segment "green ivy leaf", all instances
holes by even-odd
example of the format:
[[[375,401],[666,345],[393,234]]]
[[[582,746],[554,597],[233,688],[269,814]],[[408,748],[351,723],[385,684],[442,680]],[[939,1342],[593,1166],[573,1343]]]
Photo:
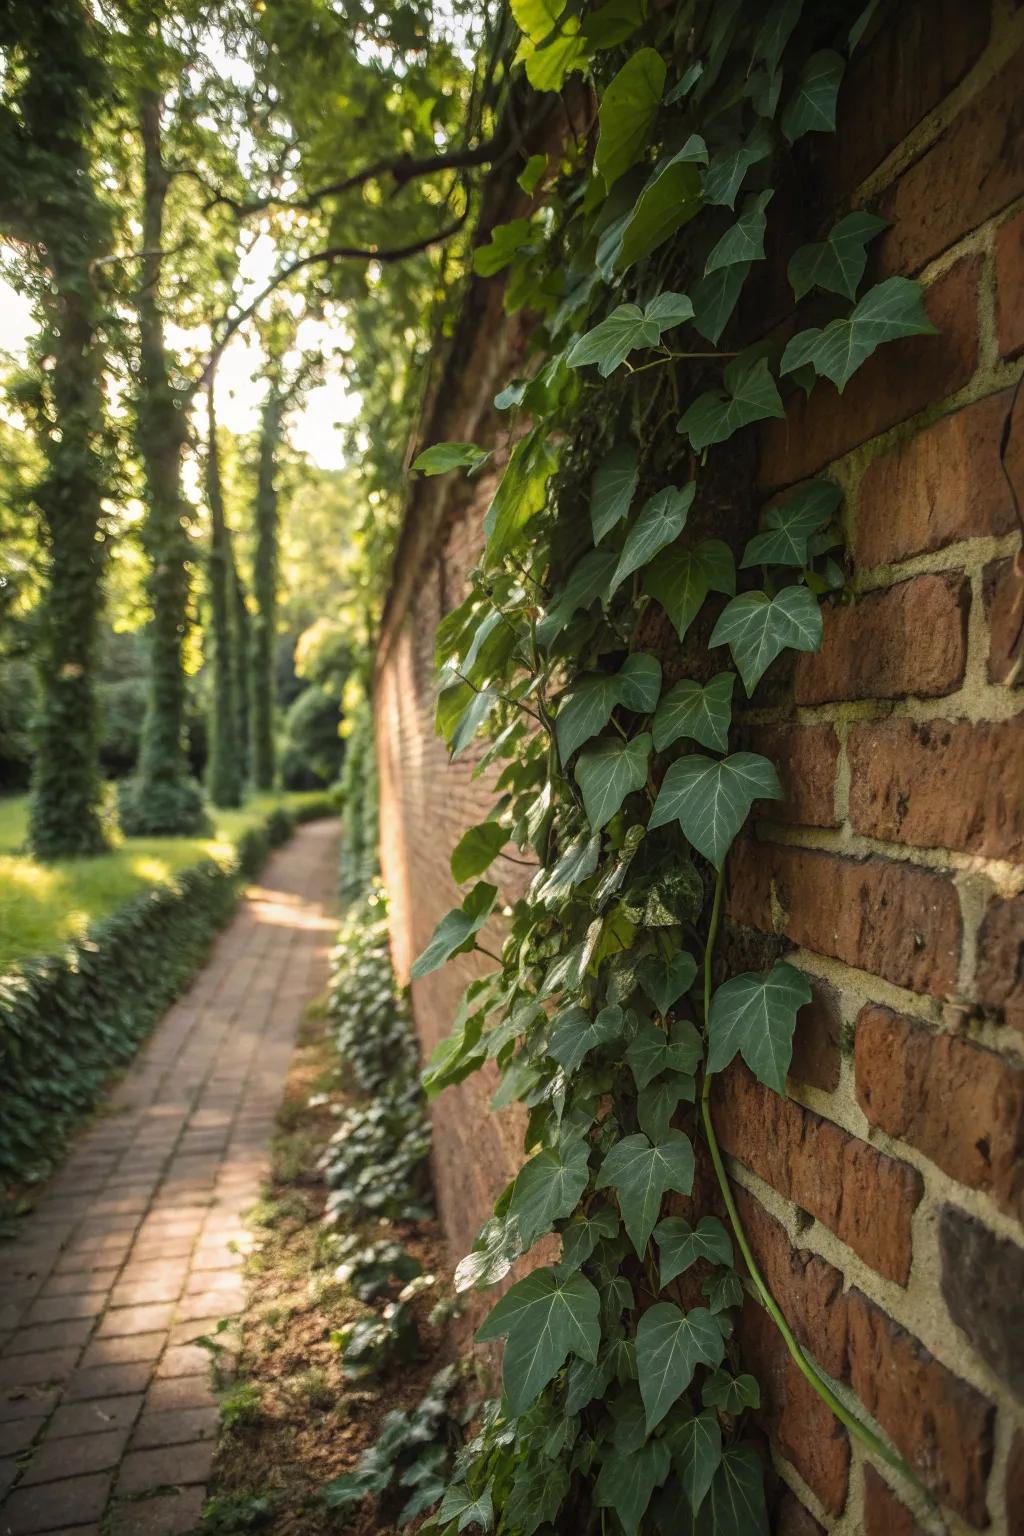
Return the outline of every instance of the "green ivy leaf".
[[[538,1465],[526,1468],[519,1467],[503,1511],[504,1521],[519,1536],[533,1536],[540,1527],[553,1523],[569,1491],[570,1477],[565,1467],[547,1458],[542,1458]]]
[[[561,703],[555,723],[556,737],[563,766],[577,748],[604,728],[619,704],[637,713],[651,713],[657,704],[661,680],[661,666],[656,658],[643,653],[635,653],[627,657],[618,674],[599,674],[582,678]]]
[[[834,226],[824,242],[804,245],[795,252],[788,265],[788,276],[795,298],[799,301],[814,287],[837,293],[851,300],[855,297],[867,263],[866,246],[879,232],[888,226],[887,221],[866,211],[860,210],[847,215]]]
[[[475,1525],[489,1532],[494,1523],[494,1511],[490,1483],[480,1496],[475,1496],[463,1485],[454,1484],[447,1487],[434,1519],[440,1528],[457,1521],[457,1531],[462,1532]]]
[[[717,1414],[706,1411],[689,1418],[677,1425],[673,1424],[664,1437],[669,1446],[675,1468],[691,1510],[695,1516],[700,1510],[722,1457],[722,1433]]]
[[[484,1224],[469,1254],[461,1260],[455,1271],[454,1287],[457,1294],[471,1288],[484,1288],[495,1284],[507,1275],[515,1261],[523,1253],[523,1244],[517,1221],[509,1219],[507,1215],[494,1215]]]
[[[412,468],[430,476],[441,474],[456,468],[464,467],[472,469],[477,468],[490,457],[489,453],[470,443],[447,442],[434,445],[421,452],[413,462]]]
[[[617,1215],[610,1209],[597,1208],[591,1211],[581,1210],[577,1212],[562,1231],[562,1255],[558,1268],[560,1273],[570,1273],[580,1268],[592,1255],[599,1242],[615,1238],[619,1231],[620,1224]]]
[[[632,166],[646,147],[665,84],[666,66],[660,54],[646,46],[633,54],[606,88],[599,109],[599,138],[595,156],[595,168],[608,188]]]
[[[520,249],[533,237],[534,232],[530,219],[523,217],[493,228],[489,242],[476,248],[473,257],[474,270],[480,276],[489,277],[504,269],[512,262]]]
[[[704,183],[704,200],[709,204],[734,207],[736,198],[748,171],[771,154],[773,147],[771,135],[764,124],[757,123],[743,145],[717,153],[710,162]]]
[[[560,91],[569,73],[584,70],[588,57],[587,43],[580,33],[580,23],[578,17],[570,17],[564,24],[561,32],[542,48],[528,39],[523,39],[515,57],[524,62],[527,78],[537,91]]]
[[[800,16],[803,6],[803,0],[776,0],[765,16],[754,42],[753,59],[762,61],[770,74],[774,74],[778,68],[786,44]]]
[[[678,1307],[670,1303],[659,1303],[642,1315],[637,1330],[637,1364],[640,1389],[646,1411],[648,1433],[656,1427],[691,1383],[698,1363],[717,1367],[723,1359],[725,1346],[720,1327],[706,1308],[697,1307],[684,1314]]]
[[[411,975],[417,979],[437,969],[455,954],[470,947],[474,936],[485,923],[497,899],[497,887],[481,881],[468,893],[461,907],[451,910],[437,925],[429,943],[413,965]]]
[[[641,987],[661,1015],[667,1014],[674,1004],[692,985],[697,973],[697,963],[693,956],[684,951],[678,951],[669,959],[658,956],[646,956],[637,968],[637,977]]]
[[[776,597],[771,599],[763,592],[745,593],[731,600],[719,617],[709,639],[709,647],[728,643],[748,696],[752,693],[769,666],[785,648],[803,651],[817,651],[821,645],[823,626],[820,606],[811,592],[803,585],[784,588]]]
[[[842,490],[831,481],[815,480],[802,487],[783,504],[770,507],[764,516],[765,530],[748,543],[741,562],[741,569],[756,565],[778,564],[799,567],[805,567],[811,557],[809,541],[834,515],[842,499]]]
[[[758,1384],[753,1376],[746,1374],[735,1377],[725,1371],[717,1370],[705,1382],[702,1389],[702,1403],[709,1408],[718,1408],[724,1412],[735,1416],[745,1408],[757,1409],[760,1405],[760,1394]]]
[[[693,1102],[695,1097],[695,1081],[690,1075],[672,1072],[664,1074],[639,1092],[637,1099],[637,1118],[641,1131],[653,1142],[663,1141],[670,1129],[672,1118],[680,1102]]]
[[[790,144],[809,132],[834,132],[838,92],[845,68],[845,61],[839,53],[826,49],[813,54],[804,66],[797,90],[784,109],[781,120],[782,133]]]
[[[510,1413],[518,1415],[524,1412],[559,1371],[570,1353],[595,1363],[601,1336],[599,1293],[580,1271],[559,1279],[551,1268],[541,1268],[516,1284],[498,1301],[476,1334],[477,1342],[488,1342],[508,1334],[503,1361],[503,1385]]]
[[[601,841],[599,834],[581,836],[570,843],[536,893],[538,898],[550,906],[560,904],[574,887],[592,875],[596,870],[600,853]]]
[[[637,304],[628,303],[618,306],[608,317],[578,339],[568,354],[567,362],[570,367],[578,368],[596,362],[601,377],[607,377],[625,361],[630,352],[638,348],[658,346],[664,331],[692,318],[693,307],[687,295],[664,292],[648,302],[643,310]]]
[[[713,1478],[708,1497],[708,1512],[714,1536],[769,1536],[769,1526],[764,1496],[762,1463],[753,1448],[745,1443],[731,1447],[724,1453]]]
[[[733,1251],[731,1239],[721,1221],[710,1215],[700,1219],[695,1229],[685,1219],[670,1217],[661,1221],[655,1229],[654,1236],[659,1248],[661,1284],[664,1288],[699,1259],[705,1259],[713,1263],[733,1266]]]
[[[486,557],[493,564],[518,545],[526,525],[545,505],[548,479],[557,467],[557,458],[543,431],[537,427],[518,442],[512,450],[502,479],[484,518],[483,528],[487,538]]]
[[[766,209],[774,194],[772,188],[747,198],[745,209],[738,220],[719,240],[708,255],[705,266],[705,276],[727,267],[739,264],[749,267],[754,261],[764,259],[764,244],[766,229]]]
[[[527,196],[532,196],[536,190],[547,169],[548,163],[548,155],[540,153],[529,156],[521,173],[517,178],[517,183]],[[511,401],[507,403],[520,403]]]
[[[450,756],[453,761],[460,755],[472,741],[482,725],[490,715],[498,701],[498,694],[489,688],[473,692],[470,701],[458,720],[449,743]]]
[[[535,43],[540,43],[549,35],[565,8],[566,0],[511,0],[511,12],[521,31]]]
[[[670,1467],[670,1454],[663,1441],[655,1440],[629,1451],[613,1449],[604,1452],[594,1489],[594,1499],[599,1508],[613,1508],[627,1536],[635,1536],[654,1491],[667,1478]]]
[[[728,734],[731,721],[731,703],[734,679],[732,672],[718,673],[705,687],[690,679],[681,680],[660,700],[652,727],[655,750],[662,751],[681,738],[691,739],[712,750],[723,752],[728,751]]]
[[[750,269],[750,263],[738,263],[717,269],[694,284],[692,292],[696,329],[714,345],[718,343],[728,321],[734,311]]]
[[[554,1029],[547,1053],[560,1064],[568,1075],[573,1075],[590,1051],[623,1039],[625,1031],[625,1016],[621,1008],[613,1005],[602,1009],[593,1020],[587,1011],[580,1007],[573,1007],[555,1016]]]
[[[617,1193],[625,1227],[637,1253],[641,1257],[658,1218],[662,1197],[670,1190],[683,1194],[691,1193],[694,1173],[694,1155],[689,1139],[681,1132],[672,1130],[661,1140],[653,1144],[644,1134],[631,1135],[616,1143],[605,1156],[596,1184],[597,1189],[613,1187]]]
[[[608,594],[612,575],[619,557],[612,551],[589,550],[575,565],[560,593],[537,625],[537,638],[540,645],[547,646],[560,634],[578,610],[588,608],[595,600]]]
[[[718,869],[722,868],[728,850],[755,800],[761,798],[782,799],[782,792],[775,769],[769,760],[757,754],[740,752],[717,762],[698,753],[684,756],[669,766],[648,825],[650,830],[677,820],[689,842]]]
[[[727,440],[742,427],[765,418],[784,418],[785,412],[778,390],[765,358],[750,359],[742,356],[733,360],[726,368],[723,375],[724,390],[706,391],[693,402],[678,423],[677,430],[688,435],[694,452],[701,452],[707,447]]]
[[[783,1096],[792,1052],[792,1042],[797,1012],[812,999],[810,985],[804,974],[788,963],[779,962],[768,974],[744,973],[724,983],[712,997],[709,1019],[709,1047],[708,1070],[713,1073],[723,1070],[739,1051],[750,1069],[762,1082]]]
[[[460,885],[483,873],[494,860],[508,839],[508,834],[497,821],[489,820],[468,829],[460,839],[451,856],[450,866],[453,878]]]
[[[628,656],[616,677],[619,698],[622,704],[634,713],[647,714],[655,710],[660,693],[662,673],[661,665],[657,658],[646,653],[636,652]]]
[[[595,545],[599,544],[606,535],[628,513],[639,479],[638,454],[632,444],[618,444],[605,458],[594,473],[591,483],[591,521]]]
[[[809,365],[821,376],[829,378],[841,394],[852,375],[881,343],[920,334],[936,334],[936,329],[924,310],[924,292],[919,282],[901,277],[891,277],[868,291],[846,318],[834,320],[823,329],[813,328],[796,334],[785,347],[780,366],[781,373],[790,373]]]
[[[631,1070],[639,1090],[645,1089],[661,1072],[670,1071],[693,1075],[703,1055],[699,1034],[689,1021],[678,1021],[669,1032],[649,1020],[643,1020],[625,1053],[625,1059]]]
[[[591,12],[584,19],[583,28],[588,44],[595,49],[605,49],[618,46],[635,32],[644,19],[644,10],[641,0],[607,0],[599,9]]]
[[[721,1270],[705,1280],[702,1286],[702,1292],[708,1299],[709,1310],[716,1316],[729,1309],[741,1306],[744,1298],[743,1288],[739,1276],[732,1270]]]
[[[673,624],[681,641],[700,610],[710,590],[720,591],[728,595],[735,591],[735,575],[731,551],[723,541],[708,538],[692,550],[672,546],[661,552],[649,566],[644,576],[644,590],[658,601]]]
[[[566,1146],[543,1149],[524,1165],[514,1181],[508,1212],[518,1223],[524,1249],[528,1249],[539,1238],[553,1229],[555,1221],[570,1215],[575,1208],[588,1182],[588,1144],[583,1141],[573,1141]]]
[[[707,165],[708,154],[704,139],[692,134],[681,150],[659,162],[621,225],[613,261],[614,270],[620,274],[653,252],[695,216],[702,204],[700,165]]]
[[[650,733],[644,733],[628,742],[616,739],[602,740],[593,748],[580,754],[574,769],[574,775],[582,793],[587,816],[593,829],[598,832],[618,811],[629,794],[644,787],[646,783],[651,745]]]
[[[616,590],[629,575],[646,565],[664,548],[673,542],[683,530],[696,490],[695,482],[691,482],[683,488],[668,487],[649,498],[628,533],[611,582],[611,591]]]

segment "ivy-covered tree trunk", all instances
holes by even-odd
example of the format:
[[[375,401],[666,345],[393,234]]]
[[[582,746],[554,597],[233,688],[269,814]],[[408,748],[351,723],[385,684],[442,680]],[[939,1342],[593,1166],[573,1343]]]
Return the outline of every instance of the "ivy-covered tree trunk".
[[[238,569],[232,545],[229,540],[228,552],[231,593],[231,628],[235,681],[236,735],[240,779],[243,787],[247,784],[251,771],[251,666],[252,628],[245,584]]]
[[[243,783],[237,733],[238,724],[236,662],[236,651],[232,635],[233,564],[230,551],[230,532],[226,524],[221,483],[214,396],[214,380],[211,375],[208,385],[209,438],[206,465],[206,494],[210,517],[210,546],[208,560],[208,581],[211,621],[213,686],[208,723],[209,752],[207,770],[207,792],[213,804],[220,807],[236,807],[242,803]]]
[[[190,547],[186,506],[181,489],[181,459],[187,433],[185,401],[170,377],[160,297],[164,208],[169,179],[162,157],[159,95],[146,89],[139,105],[144,157],[142,276],[138,305],[140,348],[140,388],[137,412],[138,444],[145,474],[148,504],[142,539],[150,562],[149,591],[152,613],[149,635],[149,689],[137,774],[122,796],[122,825],[134,835],[190,835],[205,828],[206,819],[199,787],[189,774],[184,725],[186,694],[183,649],[188,624]]]
[[[279,521],[276,482],[276,458],[284,403],[272,384],[263,412],[255,514],[254,592],[257,610],[252,627],[252,776],[257,789],[267,790],[273,787],[275,770],[275,735],[274,730],[276,613]]]
[[[35,401],[37,434],[46,468],[34,494],[47,533],[48,573],[38,648],[40,694],[35,733],[29,836],[34,853],[43,860],[93,854],[104,850],[94,680],[96,643],[104,559],[101,353],[96,339],[99,310],[92,265],[106,245],[107,219],[95,187],[89,145],[92,102],[99,93],[96,62],[87,53],[88,19],[80,0],[37,0],[15,6],[4,29],[23,48],[26,66],[19,124],[12,116],[3,120],[0,153],[4,229],[32,253],[41,328],[33,346],[42,381]]]

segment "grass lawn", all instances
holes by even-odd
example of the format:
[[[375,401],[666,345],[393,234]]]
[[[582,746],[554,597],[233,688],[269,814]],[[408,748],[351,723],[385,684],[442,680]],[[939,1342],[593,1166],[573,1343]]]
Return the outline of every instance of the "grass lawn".
[[[321,793],[255,796],[240,810],[211,810],[216,831],[208,838],[154,838],[122,839],[114,850],[104,855],[41,865],[23,852],[27,832],[28,796],[0,798],[0,975],[21,957],[57,949],[66,941],[81,937],[90,924],[141,892],[167,881],[176,873],[206,857],[225,859],[231,855],[235,839],[248,827],[264,818],[278,803],[293,807],[324,798]]]

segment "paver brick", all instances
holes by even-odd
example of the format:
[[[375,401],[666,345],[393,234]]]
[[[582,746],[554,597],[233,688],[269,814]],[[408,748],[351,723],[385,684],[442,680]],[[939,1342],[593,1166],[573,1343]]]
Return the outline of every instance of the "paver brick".
[[[200,1517],[205,1494],[203,1488],[187,1487],[178,1492],[144,1500],[137,1504],[127,1504],[116,1508],[112,1525],[112,1536],[192,1536]]]
[[[64,1404],[57,1408],[48,1427],[48,1439],[86,1435],[130,1427],[135,1420],[143,1403],[143,1398],[141,1394],[95,1399],[79,1403]]]
[[[153,1363],[158,1359],[165,1345],[166,1334],[163,1330],[155,1332],[126,1334],[120,1336],[97,1338],[87,1349],[82,1360],[82,1366],[88,1368],[125,1363]]]
[[[98,1338],[117,1337],[134,1334],[146,1334],[168,1327],[173,1313],[173,1303],[160,1303],[145,1306],[110,1309],[103,1317],[97,1332]]]
[[[69,1383],[66,1395],[67,1401],[84,1401],[94,1398],[137,1393],[145,1389],[151,1374],[150,1364],[127,1363],[96,1367],[76,1372]]]
[[[23,1475],[22,1487],[108,1470],[116,1466],[124,1451],[128,1436],[127,1427],[84,1436],[47,1438],[35,1452]]]
[[[203,1483],[209,1475],[216,1447],[212,1441],[194,1441],[189,1443],[148,1450],[131,1451],[125,1456],[120,1469],[117,1488],[119,1496],[131,1496],[149,1492],[165,1486]]]
[[[136,1426],[131,1442],[133,1449],[148,1449],[169,1446],[202,1440],[215,1436],[219,1420],[219,1411],[215,1406],[144,1414]]]
[[[75,1520],[88,1521],[100,1519],[104,1511],[111,1482],[111,1474],[106,1472],[67,1479],[34,1487],[14,1490],[3,1507],[4,1536],[34,1536],[38,1533],[48,1533]]]

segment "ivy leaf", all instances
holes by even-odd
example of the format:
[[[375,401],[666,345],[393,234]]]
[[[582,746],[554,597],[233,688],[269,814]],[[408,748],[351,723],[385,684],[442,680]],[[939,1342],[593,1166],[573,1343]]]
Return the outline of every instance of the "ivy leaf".
[[[729,602],[720,615],[709,639],[709,647],[728,643],[748,696],[752,693],[769,665],[786,647],[802,651],[817,651],[821,644],[823,628],[821,610],[813,594],[804,585],[786,587],[772,600],[763,592],[745,593]]]
[[[671,1427],[665,1435],[676,1471],[693,1514],[697,1514],[707,1494],[722,1457],[722,1435],[720,1423],[715,1413],[705,1411]]]
[[[582,792],[586,814],[594,831],[598,831],[618,812],[629,793],[644,788],[647,778],[651,741],[650,733],[644,733],[628,742],[617,740],[602,740],[593,748],[580,754],[574,769],[574,776]]]
[[[570,843],[535,894],[548,905],[559,905],[573,888],[595,872],[600,854],[601,840],[599,834],[581,836]]]
[[[709,1045],[708,1072],[723,1071],[739,1050],[750,1069],[760,1081],[781,1095],[785,1093],[786,1078],[789,1067],[797,1012],[811,1000],[810,984],[802,972],[786,962],[779,962],[768,974],[744,973],[731,979],[718,988],[712,999],[709,1017]]]
[[[782,791],[774,766],[767,758],[754,753],[738,752],[718,762],[699,753],[684,756],[669,766],[648,825],[650,830],[677,820],[689,842],[718,869],[722,868],[726,854],[755,800],[761,798],[782,799]]]
[[[599,1208],[590,1212],[580,1210],[562,1231],[562,1255],[559,1267],[559,1273],[568,1273],[581,1267],[592,1255],[599,1242],[615,1238],[619,1231],[619,1219],[612,1210]]]
[[[711,161],[705,178],[704,199],[706,203],[734,208],[737,195],[748,170],[771,154],[773,146],[771,136],[764,124],[757,123],[744,144],[733,149],[719,152]]]
[[[635,1536],[654,1491],[667,1478],[670,1468],[670,1453],[663,1441],[653,1440],[631,1451],[612,1449],[604,1452],[594,1489],[594,1499],[599,1508],[613,1508],[627,1536]]]
[[[705,268],[705,276],[727,267],[739,264],[749,266],[753,261],[764,259],[764,243],[766,228],[766,209],[774,194],[772,190],[768,189],[747,199],[746,207],[737,222],[720,238],[707,257]]]
[[[684,549],[673,546],[661,552],[651,564],[644,577],[644,590],[658,601],[673,624],[681,641],[700,610],[710,589],[729,594],[735,591],[735,575],[731,551],[723,541],[708,538],[693,549]]]
[[[701,180],[698,166],[709,162],[705,140],[693,134],[677,153],[659,162],[621,226],[618,246],[613,263],[616,272],[621,274],[650,254],[673,235],[699,211],[702,203]]]
[[[591,519],[594,541],[597,545],[628,511],[640,477],[636,448],[629,444],[619,444],[611,450],[594,473],[591,483]]]
[[[568,354],[566,361],[570,367],[578,368],[596,362],[601,377],[607,377],[625,361],[630,352],[638,348],[658,346],[664,331],[692,318],[693,307],[687,295],[665,292],[650,300],[643,310],[636,304],[628,303],[618,306],[608,317],[578,339]]]
[[[644,16],[641,0],[606,0],[599,10],[590,13],[586,18],[583,25],[585,35],[590,46],[596,49],[614,48],[633,34],[642,23]]]
[[[834,320],[823,329],[814,328],[798,333],[786,344],[779,370],[788,374],[810,364],[818,375],[830,378],[841,394],[852,375],[881,343],[920,334],[936,334],[936,329],[924,310],[924,292],[919,282],[901,277],[891,277],[868,291],[846,318]]]
[[[685,1020],[677,1022],[669,1033],[650,1020],[644,1020],[638,1029],[626,1052],[626,1059],[640,1091],[646,1087],[663,1071],[673,1071],[693,1075],[702,1057],[701,1041],[693,1025]]]
[[[514,1262],[523,1253],[523,1244],[517,1221],[506,1216],[494,1215],[484,1224],[470,1252],[459,1262],[454,1275],[454,1287],[457,1294],[474,1287],[482,1288],[494,1285],[508,1274]]]
[[[697,282],[692,289],[696,329],[714,345],[718,343],[728,321],[734,311],[750,269],[750,263],[738,263],[719,268]]]
[[[695,1080],[687,1074],[672,1072],[664,1074],[639,1092],[637,1099],[637,1118],[641,1130],[653,1142],[662,1141],[670,1130],[672,1117],[681,1101],[693,1102],[695,1097]]]
[[[795,298],[799,301],[815,286],[853,300],[865,270],[867,259],[866,245],[887,225],[887,221],[862,209],[847,215],[834,226],[824,242],[804,245],[795,252],[788,265],[788,276]]]
[[[606,88],[599,109],[599,138],[595,156],[595,169],[609,188],[636,161],[646,147],[665,84],[666,66],[660,54],[649,46],[634,53]]]
[[[472,741],[481,726],[493,710],[498,701],[498,694],[489,688],[473,692],[470,701],[458,720],[449,742],[450,757],[454,761]]]
[[[514,1182],[507,1214],[518,1222],[524,1250],[529,1248],[541,1236],[552,1230],[555,1221],[570,1215],[575,1208],[588,1182],[588,1143],[576,1140],[563,1147],[543,1149],[522,1167]]]
[[[781,119],[782,132],[790,145],[808,132],[834,132],[836,123],[836,106],[839,88],[845,68],[845,61],[839,53],[826,49],[813,54],[804,66],[797,90],[784,109]]]
[[[457,884],[462,884],[480,874],[489,867],[508,839],[508,834],[497,821],[489,820],[468,829],[460,839],[451,856],[450,866],[453,878]]]
[[[514,18],[521,31],[535,43],[543,42],[552,30],[565,8],[566,0],[511,0],[511,10]]]
[[[716,1536],[769,1536],[769,1527],[764,1495],[762,1463],[753,1448],[745,1443],[731,1447],[724,1453],[713,1478],[708,1496],[708,1510],[710,1525]]]
[[[638,652],[628,656],[616,677],[616,681],[620,702],[634,713],[648,714],[655,710],[660,692],[662,672],[660,663],[657,658],[646,653]]]
[[[559,753],[563,766],[578,747],[602,730],[619,704],[637,713],[651,713],[657,704],[661,680],[661,666],[656,658],[643,653],[636,653],[627,657],[620,671],[615,675],[601,674],[583,678],[566,697],[560,706],[555,724]]]
[[[570,17],[564,24],[562,31],[543,47],[539,48],[531,40],[523,39],[517,52],[516,59],[524,61],[527,78],[538,91],[560,91],[568,74],[584,69],[588,56],[586,41],[580,34],[580,25],[578,17]]]
[[[787,42],[800,16],[803,6],[803,0],[775,0],[764,19],[755,39],[753,50],[753,58],[763,62],[769,74],[774,74],[777,69]]]
[[[489,277],[502,270],[513,261],[517,253],[533,236],[533,226],[528,218],[522,217],[495,227],[491,232],[491,238],[489,242],[476,248],[473,255],[474,270],[480,276]]]
[[[725,1346],[720,1327],[706,1308],[698,1307],[684,1313],[672,1303],[659,1303],[643,1314],[637,1328],[637,1364],[640,1389],[646,1411],[648,1433],[660,1423],[674,1403],[691,1384],[698,1363],[717,1367],[723,1359]]]
[[[713,1263],[731,1266],[733,1262],[732,1242],[723,1224],[716,1217],[706,1216],[700,1219],[695,1229],[685,1219],[670,1217],[661,1221],[656,1228],[654,1236],[659,1248],[661,1284],[664,1288],[699,1259],[705,1259]]]
[[[577,1414],[596,1397],[603,1398],[615,1374],[615,1364],[609,1352],[603,1350],[597,1362],[591,1363],[576,1357],[570,1363],[567,1374],[566,1413]]]
[[[732,1270],[721,1270],[704,1281],[701,1292],[708,1298],[709,1311],[715,1315],[742,1305],[744,1296],[742,1284],[738,1275]]]
[[[555,1018],[555,1028],[547,1053],[562,1066],[567,1075],[573,1075],[589,1052],[600,1047],[620,1040],[625,1032],[625,1016],[620,1006],[603,1007],[594,1019],[582,1007],[572,1007]]]
[[[470,941],[487,920],[497,897],[497,887],[481,881],[468,893],[461,907],[451,910],[437,925],[429,943],[413,965],[411,975],[415,980],[438,968],[456,953],[471,946]]]
[[[471,443],[447,442],[433,445],[420,453],[413,463],[411,467],[429,476],[433,476],[461,467],[473,469],[478,467],[491,456],[488,452]]]
[[[727,365],[723,375],[724,390],[706,391],[693,402],[678,423],[677,430],[688,435],[694,452],[702,452],[704,448],[727,440],[743,426],[769,417],[784,418],[785,412],[778,390],[764,357],[753,360],[741,356]]]
[[[718,1408],[731,1415],[737,1415],[746,1407],[757,1409],[760,1405],[760,1394],[757,1381],[753,1376],[746,1374],[734,1377],[726,1371],[716,1370],[705,1382],[702,1389],[702,1401],[707,1408]]]
[[[503,1361],[503,1385],[511,1415],[522,1414],[557,1373],[570,1353],[594,1363],[600,1342],[600,1298],[594,1286],[580,1271],[559,1279],[551,1268],[540,1268],[510,1288],[496,1304],[476,1334],[478,1342],[488,1342],[508,1334]]]
[[[694,1155],[689,1139],[681,1132],[671,1129],[664,1138],[653,1144],[645,1134],[634,1134],[616,1143],[605,1156],[596,1183],[598,1189],[612,1187],[616,1190],[625,1227],[637,1253],[641,1257],[658,1218],[662,1198],[669,1189],[685,1195],[691,1193],[694,1173]]]
[[[484,518],[484,531],[487,538],[486,553],[489,562],[493,564],[517,545],[528,522],[545,505],[547,481],[558,465],[555,453],[541,429],[534,429],[519,441],[512,450],[502,479]]]
[[[637,968],[637,977],[641,987],[661,1015],[666,1015],[673,1005],[692,985],[697,973],[697,963],[693,956],[681,949],[668,959],[657,956],[646,956]]]
[[[842,499],[842,490],[831,481],[817,479],[802,487],[783,504],[770,507],[764,516],[765,530],[749,541],[741,562],[741,569],[756,565],[778,564],[805,567],[811,557],[808,540],[832,519]]]
[[[660,326],[662,331],[670,330],[692,318],[693,308],[690,298],[684,294],[669,290],[663,290],[648,301],[645,307],[645,315]]]
[[[728,748],[728,734],[731,721],[731,704],[734,676],[730,671],[717,674],[705,687],[690,679],[681,680],[660,700],[652,727],[655,750],[662,751],[681,738],[691,739],[712,750],[726,752]]]
[[[537,625],[537,637],[540,644],[546,646],[563,630],[578,610],[587,608],[598,598],[607,595],[618,557],[613,551],[590,550],[575,565],[561,591]]]
[[[475,1496],[463,1485],[449,1485],[434,1518],[439,1527],[443,1527],[456,1520],[458,1533],[476,1525],[489,1532],[494,1523],[494,1508],[489,1484],[482,1494]]]
[[[565,1467],[545,1457],[536,1465],[525,1468],[519,1467],[503,1511],[504,1519],[510,1528],[521,1536],[533,1536],[538,1529],[554,1522],[569,1490],[571,1477]]]
[[[682,531],[695,496],[696,484],[692,482],[682,488],[668,487],[649,498],[628,533],[611,582],[611,590],[615,591],[625,578],[647,564],[665,547],[673,542]]]

